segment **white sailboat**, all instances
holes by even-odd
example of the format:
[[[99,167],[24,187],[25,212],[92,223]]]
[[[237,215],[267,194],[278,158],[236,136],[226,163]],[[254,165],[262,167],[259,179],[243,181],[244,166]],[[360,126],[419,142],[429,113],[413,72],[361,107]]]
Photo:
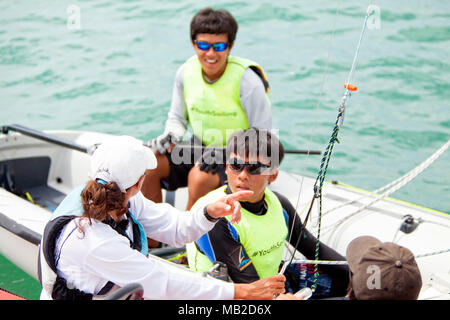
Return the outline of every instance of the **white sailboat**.
[[[15,125],[3,127],[3,132],[0,136],[0,253],[33,277],[37,278],[37,265],[38,247],[44,228],[54,209],[71,190],[87,181],[91,151],[109,135],[103,133],[60,130],[41,132]],[[422,275],[423,287],[418,299],[450,299],[450,215],[445,213],[369,192],[339,183],[325,182],[322,192],[323,196],[323,211],[321,223],[321,241],[333,248],[343,255],[349,242],[360,235],[371,235],[384,242],[391,241],[408,248],[414,253]],[[313,197],[315,179],[295,173],[282,171],[270,188],[287,196],[297,210],[302,221]],[[182,188],[171,194],[164,193],[166,200],[170,200],[178,209],[184,209],[187,201],[187,188]],[[317,215],[313,212],[311,220],[306,227],[314,233],[317,222]],[[302,190],[299,197],[299,185]]]

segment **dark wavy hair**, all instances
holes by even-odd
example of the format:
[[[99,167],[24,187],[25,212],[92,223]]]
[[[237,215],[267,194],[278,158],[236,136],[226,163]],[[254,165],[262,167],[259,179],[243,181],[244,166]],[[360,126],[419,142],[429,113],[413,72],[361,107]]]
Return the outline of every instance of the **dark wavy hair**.
[[[263,157],[270,161],[271,167],[276,168],[279,166],[284,157],[284,149],[283,145],[276,135],[265,129],[259,129],[253,127],[245,130],[237,130],[230,136],[227,142],[226,153],[226,160],[230,158],[231,153],[234,153],[243,158],[253,156],[258,158]]]
[[[235,19],[228,11],[220,9],[221,10],[215,10],[211,8],[206,8],[201,10],[192,18],[190,26],[190,32],[191,40],[193,43],[196,39],[197,34],[205,33],[210,34],[228,34],[228,41],[231,45],[234,41],[238,30],[238,25]]]
[[[125,194],[121,192],[118,186],[115,182],[108,182],[104,185],[101,184],[94,180],[90,180],[84,189],[81,194],[82,207],[84,211],[82,216],[88,219],[91,225],[91,218],[100,221],[104,221],[112,217],[117,222],[119,221],[121,216],[126,213],[128,209],[126,205],[124,205],[125,198]]]

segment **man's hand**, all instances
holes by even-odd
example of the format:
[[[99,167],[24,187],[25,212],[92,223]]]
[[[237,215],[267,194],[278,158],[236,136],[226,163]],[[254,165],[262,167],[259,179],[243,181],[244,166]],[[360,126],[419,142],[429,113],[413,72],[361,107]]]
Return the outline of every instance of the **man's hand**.
[[[246,284],[238,283],[235,284],[235,292],[234,299],[259,300],[272,300],[274,297],[284,293],[285,291],[285,283],[286,279],[284,275],[278,274],[277,275],[262,279],[256,281],[251,283]]]
[[[173,134],[174,133],[168,132],[170,133],[165,133],[147,142],[146,145],[156,152],[163,154],[171,151],[175,143],[177,143],[180,139]]]
[[[207,205],[206,209],[209,216],[213,218],[218,218],[223,217],[228,215],[232,215],[231,224],[240,222],[241,216],[241,206],[238,199],[249,196],[253,195],[253,191],[246,190],[244,191],[240,191],[227,195],[215,202],[211,204]]]

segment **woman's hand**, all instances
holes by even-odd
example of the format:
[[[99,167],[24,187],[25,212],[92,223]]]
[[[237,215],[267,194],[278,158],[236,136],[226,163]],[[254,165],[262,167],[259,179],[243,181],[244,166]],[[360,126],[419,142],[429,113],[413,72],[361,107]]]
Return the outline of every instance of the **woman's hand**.
[[[271,300],[277,295],[281,294],[285,292],[285,283],[286,279],[284,275],[278,273],[277,275],[270,277],[258,280],[254,282],[246,284],[238,283],[234,284],[235,288],[235,294],[234,299],[259,300]]]
[[[209,216],[213,218],[218,218],[223,217],[228,215],[232,215],[231,224],[240,222],[241,216],[241,206],[238,199],[249,196],[253,195],[253,191],[247,190],[243,191],[239,191],[228,195],[211,204],[207,205],[206,209]]]

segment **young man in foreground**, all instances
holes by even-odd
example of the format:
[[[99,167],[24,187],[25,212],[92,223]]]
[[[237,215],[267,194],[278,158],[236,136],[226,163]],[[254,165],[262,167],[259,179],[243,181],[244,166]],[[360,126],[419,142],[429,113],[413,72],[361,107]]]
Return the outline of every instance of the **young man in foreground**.
[[[315,259],[316,239],[302,224],[295,210],[287,198],[267,188],[278,176],[278,167],[284,155],[284,149],[277,137],[268,131],[252,128],[235,132],[228,141],[226,150],[227,158],[226,172],[228,184],[213,191],[198,200],[192,208],[192,212],[226,195],[239,191],[253,190],[253,195],[240,198],[241,208],[241,221],[233,226],[228,218],[220,218],[214,228],[198,240],[187,245],[188,259],[191,270],[202,272],[209,270],[215,263],[220,262],[224,264],[232,281],[236,283],[247,283],[279,273],[287,238],[294,247],[299,239],[297,250],[308,259]],[[327,265],[319,267],[320,275],[317,282],[318,285],[313,297],[319,298],[339,296],[345,296],[349,278],[348,266]],[[289,290],[294,293],[305,286],[311,287],[314,280],[314,265],[293,264],[285,271]],[[321,243],[319,253],[319,260],[346,260],[334,250]]]

